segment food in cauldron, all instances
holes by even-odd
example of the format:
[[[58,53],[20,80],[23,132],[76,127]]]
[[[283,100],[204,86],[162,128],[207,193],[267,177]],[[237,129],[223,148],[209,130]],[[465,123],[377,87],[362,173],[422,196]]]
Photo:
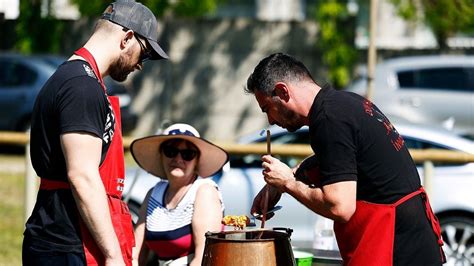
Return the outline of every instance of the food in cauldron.
[[[237,230],[243,230],[250,222],[250,218],[245,215],[225,215],[222,220],[222,224],[226,225],[227,226],[234,226],[234,229]]]

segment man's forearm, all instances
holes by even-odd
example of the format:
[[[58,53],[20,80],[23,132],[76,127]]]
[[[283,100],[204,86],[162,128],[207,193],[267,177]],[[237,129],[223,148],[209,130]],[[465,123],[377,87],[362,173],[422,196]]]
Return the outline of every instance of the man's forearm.
[[[116,235],[113,226],[108,205],[106,193],[99,175],[96,176],[87,178],[88,177],[79,177],[71,178],[71,180],[76,180],[71,182],[73,194],[79,211],[82,218],[89,230],[92,236],[101,250],[105,258],[115,258],[122,257],[120,246]]]
[[[302,204],[316,213],[330,219],[341,222],[345,222],[349,219],[352,214],[351,210],[347,210],[349,209],[341,206],[342,205],[346,205],[331,200],[335,196],[328,195],[327,191],[320,187],[311,187],[300,181],[295,179],[287,181],[284,187],[284,191],[292,196]]]

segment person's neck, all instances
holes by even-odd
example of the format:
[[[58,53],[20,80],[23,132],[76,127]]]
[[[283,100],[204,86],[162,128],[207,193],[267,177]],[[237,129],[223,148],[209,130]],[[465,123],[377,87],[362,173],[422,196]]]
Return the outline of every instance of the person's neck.
[[[112,62],[112,54],[110,50],[110,47],[106,47],[106,42],[97,45],[97,44],[91,41],[89,41],[83,46],[91,53],[95,60],[101,76],[104,78],[109,74],[109,68]]]
[[[170,183],[165,195],[165,203],[167,208],[170,209],[174,209],[179,204],[186,194],[191,186],[192,186],[192,182],[188,184],[175,187],[177,186],[172,186],[171,183]]]
[[[296,98],[295,105],[297,109],[297,113],[298,113],[303,117],[305,125],[309,125],[309,116],[311,108],[318,93],[320,92],[321,88],[320,86],[313,82],[303,82],[303,84],[299,84],[298,93]]]

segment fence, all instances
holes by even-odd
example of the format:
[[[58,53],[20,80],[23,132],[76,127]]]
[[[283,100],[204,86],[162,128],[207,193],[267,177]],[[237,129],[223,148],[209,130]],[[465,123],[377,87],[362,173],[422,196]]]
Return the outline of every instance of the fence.
[[[423,162],[424,168],[424,186],[428,194],[431,192],[431,177],[434,171],[434,162],[465,163],[474,162],[474,154],[453,151],[429,149],[425,150],[414,150],[410,149],[409,151],[415,162]],[[25,146],[25,159],[26,163],[25,182],[25,219],[29,216],[34,206],[34,199],[37,187],[37,179],[31,164],[29,153],[29,133],[0,132],[0,144],[5,144]],[[267,148],[266,143],[258,144],[247,144],[223,143],[215,142],[230,154],[236,155],[257,154],[266,154]],[[313,153],[309,145],[293,144],[286,144],[284,145],[272,145],[272,154],[277,155],[294,156],[303,158]],[[129,137],[123,137],[124,149],[128,150],[133,139]]]

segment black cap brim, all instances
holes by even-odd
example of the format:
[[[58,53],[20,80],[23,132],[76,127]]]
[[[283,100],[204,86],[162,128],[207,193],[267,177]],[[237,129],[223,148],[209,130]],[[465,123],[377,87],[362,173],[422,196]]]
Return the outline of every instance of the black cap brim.
[[[156,41],[151,40],[147,39],[148,43],[150,44],[154,51],[155,52],[153,57],[150,59],[152,60],[169,59],[169,57],[164,51],[158,44]]]

